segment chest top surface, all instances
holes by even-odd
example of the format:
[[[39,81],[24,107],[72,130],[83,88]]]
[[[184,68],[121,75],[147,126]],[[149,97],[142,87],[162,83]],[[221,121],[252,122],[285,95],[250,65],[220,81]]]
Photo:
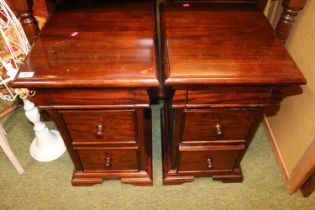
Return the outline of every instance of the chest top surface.
[[[153,3],[149,2],[111,3],[106,3],[94,6],[61,9],[57,10],[52,16],[42,31],[15,80],[13,84],[16,87],[26,87],[30,88],[43,87],[51,88],[66,87],[133,87],[156,86],[159,84],[157,76],[156,45],[155,12]]]
[[[178,86],[185,85],[257,84],[260,85],[267,85],[300,84],[305,83],[305,79],[266,19],[261,12],[255,5],[245,4],[229,4],[201,3],[194,2],[190,3],[168,3],[163,6],[161,14],[164,64],[165,84]]]

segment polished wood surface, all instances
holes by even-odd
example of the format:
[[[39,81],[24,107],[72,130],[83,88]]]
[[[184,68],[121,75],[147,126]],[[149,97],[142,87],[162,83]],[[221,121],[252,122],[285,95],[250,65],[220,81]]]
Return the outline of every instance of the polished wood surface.
[[[196,108],[205,107],[209,108],[244,107],[262,107],[271,106],[278,103],[282,100],[283,96],[282,91],[278,87],[264,86],[232,86],[228,85],[228,88],[223,86],[211,86],[211,88],[204,86],[203,88],[202,86],[196,87],[190,86],[190,89],[184,88],[179,88],[173,89],[172,100],[172,104],[174,108]]]
[[[32,43],[33,43],[35,39],[38,35],[40,31],[39,27],[33,14],[32,5],[33,7],[33,1],[31,0],[12,0],[11,3],[13,5],[14,9],[17,13],[20,18],[20,21],[27,37],[31,44]]]
[[[37,89],[36,92],[37,93],[33,99],[35,103],[39,106],[43,108],[48,108],[45,106],[53,106],[56,108],[76,108],[78,104],[87,108],[111,108],[113,104],[118,105],[122,107],[130,107],[134,108],[135,106],[139,108],[149,107],[150,99],[147,95],[152,91],[143,88],[99,88],[95,89],[83,88],[69,88],[66,92],[61,88],[56,89]]]
[[[162,8],[162,13],[161,17],[164,61],[165,83],[168,86],[192,85],[235,84],[297,84],[306,83],[302,75],[264,16],[256,6],[251,4],[229,4],[199,3],[190,3],[187,8],[181,3],[166,3]]]
[[[229,110],[219,109],[221,110],[205,109],[200,110],[196,109],[190,109],[185,111],[185,118],[182,140],[183,143],[201,143],[206,142],[219,143],[223,141],[233,141],[235,144],[235,141],[244,141],[251,126],[254,120],[255,114],[255,110]]]
[[[162,41],[164,68],[164,84],[169,88],[172,97],[164,107],[162,111],[163,174],[163,184],[181,184],[185,182],[193,181],[195,177],[210,176],[215,180],[226,182],[243,182],[243,175],[240,164],[251,142],[259,124],[265,107],[278,106],[284,96],[283,89],[289,85],[305,84],[305,80],[296,65],[256,4],[248,3],[226,3],[192,2],[186,4],[179,2],[167,2],[161,8]]]
[[[307,197],[312,194],[312,193],[315,189],[315,183],[314,185],[315,176],[315,172],[313,172],[306,180],[304,184],[300,187],[302,193],[304,197]]]
[[[55,121],[63,137],[69,154],[75,167],[71,183],[75,186],[86,185],[91,185],[101,183],[105,179],[119,179],[124,183],[139,185],[153,185],[152,171],[151,112],[150,108],[132,109],[120,109],[118,105],[114,105],[109,109],[88,108],[86,111],[84,104],[75,109],[58,109],[50,107],[49,112]],[[73,122],[82,117],[83,112],[88,113],[103,113],[100,117],[92,114],[91,115],[92,120],[81,121],[77,123],[87,124],[83,128],[91,128],[92,130],[84,132],[78,131],[82,126],[73,127]],[[124,113],[122,117],[115,118],[109,118],[104,121],[104,129],[100,135],[98,133],[98,123],[94,119],[106,116],[110,117],[108,113],[114,113]],[[132,122],[119,123],[119,119],[126,118],[130,118],[129,113],[132,113]],[[125,139],[131,137],[133,141],[120,141],[121,139]],[[116,122],[107,127],[109,120]],[[126,133],[124,129],[128,129],[133,130]],[[95,127],[90,125],[95,122]]]
[[[72,138],[73,142],[72,144],[81,144],[85,143],[92,144],[101,144],[122,143],[136,143],[135,135],[136,131],[136,125],[134,124],[135,116],[135,110],[125,110],[96,110],[74,111],[63,111],[62,115],[65,121],[69,132]]]
[[[24,87],[36,90],[35,102],[40,107],[48,110],[61,132],[75,167],[72,180],[72,185],[89,185],[100,183],[105,179],[119,179],[123,182],[141,185],[152,185],[151,112],[149,108],[150,97],[159,91],[153,88],[159,86],[154,4],[150,2],[111,3],[107,2],[96,6],[89,5],[82,7],[73,6],[58,9],[45,27],[13,84],[16,87]],[[170,90],[170,97],[162,112],[163,166],[163,184],[180,184],[201,176],[211,176],[216,180],[227,182],[239,182],[243,180],[243,176],[240,163],[250,143],[262,117],[263,108],[280,103],[283,97],[281,93],[283,86],[306,83],[304,78],[261,12],[260,7],[253,2],[239,4],[192,2],[185,4],[178,2],[168,2],[161,7],[162,47],[163,53],[165,84]]]
[[[22,68],[13,83],[14,87],[28,88],[36,91],[36,95],[32,99],[38,107],[47,110],[54,120],[63,138],[74,165],[74,170],[71,182],[74,186],[81,185],[91,185],[103,182],[104,179],[118,179],[124,183],[139,185],[153,185],[152,171],[151,112],[149,107],[155,88],[159,86],[156,51],[155,6],[154,2],[146,1],[138,2],[104,2],[100,4],[93,4],[65,7],[60,7],[51,17],[35,43]]]
[[[243,175],[240,167],[240,163],[249,145],[261,119],[262,114],[261,109],[218,108],[212,109],[207,109],[207,104],[201,104],[199,109],[181,108],[176,108],[170,104],[163,107],[162,114],[162,132],[163,154],[163,184],[181,184],[189,181],[193,181],[195,177],[206,176],[211,176],[215,179],[225,182],[238,182],[243,181]],[[207,168],[209,160],[214,167]],[[217,125],[221,126],[219,131]]]
[[[22,87],[37,88],[52,87],[61,88],[70,87],[129,87],[158,86],[159,84],[157,77],[156,46],[155,48],[156,36],[154,13],[154,3],[148,1],[140,3],[131,2],[127,3],[121,3],[109,2],[94,6],[74,7],[56,10],[43,30],[41,34],[21,70],[14,83],[15,87]],[[24,78],[20,75],[26,72],[34,72],[33,78]]]
[[[179,167],[178,169],[179,173],[184,172],[201,171],[210,171],[213,173],[220,170],[232,171],[237,165],[237,161],[241,154],[241,152],[245,147],[242,145],[238,145],[236,146],[223,147],[213,146],[203,147],[195,149],[190,148],[186,149],[182,147],[180,149],[180,154],[179,152],[180,160]]]
[[[306,0],[285,0],[282,2],[283,10],[280,19],[276,27],[276,30],[280,38],[284,43],[288,37],[292,27],[298,14],[303,8],[306,2]]]
[[[90,172],[113,171],[127,171],[125,170],[137,171],[139,170],[138,163],[138,151],[135,149],[122,149],[118,148],[110,149],[104,149],[100,148],[96,149],[94,148],[92,149],[78,149],[77,151],[80,157],[80,159],[86,172]]]

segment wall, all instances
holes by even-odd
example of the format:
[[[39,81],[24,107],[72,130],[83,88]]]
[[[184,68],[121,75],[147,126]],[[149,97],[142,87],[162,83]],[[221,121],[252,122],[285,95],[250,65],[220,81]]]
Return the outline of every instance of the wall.
[[[274,137],[274,143],[278,150],[278,154],[287,179],[290,181],[292,173],[299,163],[306,151],[315,140],[315,58],[315,1],[308,0],[304,9],[299,15],[293,28],[289,38],[287,41],[286,46],[295,61],[307,80],[307,85],[302,87],[303,94],[288,97],[282,103],[279,111],[276,116],[267,117]]]

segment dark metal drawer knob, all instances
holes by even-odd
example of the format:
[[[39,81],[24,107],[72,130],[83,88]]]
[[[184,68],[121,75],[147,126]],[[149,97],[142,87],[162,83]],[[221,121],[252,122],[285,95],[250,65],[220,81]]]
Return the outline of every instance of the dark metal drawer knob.
[[[107,168],[111,168],[112,164],[112,158],[108,157],[106,157],[105,160],[105,167]]]
[[[211,158],[207,158],[207,167],[209,168],[213,168],[213,162],[212,164],[213,160]]]
[[[221,125],[219,124],[218,123],[215,127],[217,137],[218,136],[222,136],[223,134],[223,129]]]
[[[98,124],[96,127],[96,134],[99,136],[103,135],[103,132],[105,128],[102,124]]]

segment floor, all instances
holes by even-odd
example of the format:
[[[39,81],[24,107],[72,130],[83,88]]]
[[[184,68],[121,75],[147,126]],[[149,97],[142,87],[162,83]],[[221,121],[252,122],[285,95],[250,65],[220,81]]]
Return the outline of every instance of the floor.
[[[188,209],[255,209],[288,210],[292,209],[315,210],[315,193],[306,199],[298,192],[292,195],[288,195],[284,181],[268,140],[262,126],[259,129],[242,163],[242,167],[245,179],[243,183],[229,184],[214,181],[210,178],[197,178],[194,182],[176,186],[163,186],[162,181],[159,106],[153,106],[153,149],[154,187],[142,187],[124,184],[116,180],[105,181],[101,184],[90,187],[73,187],[70,183],[71,175],[73,168],[71,161],[67,153],[56,161],[45,163],[38,162],[31,158],[29,151],[29,146],[34,136],[32,125],[27,122],[22,109],[11,114],[0,122],[8,133],[8,139],[12,148],[25,170],[24,175],[18,175],[4,153],[0,149],[0,209],[82,209],[157,209],[161,210]],[[53,123],[49,122],[49,127],[54,127]]]

